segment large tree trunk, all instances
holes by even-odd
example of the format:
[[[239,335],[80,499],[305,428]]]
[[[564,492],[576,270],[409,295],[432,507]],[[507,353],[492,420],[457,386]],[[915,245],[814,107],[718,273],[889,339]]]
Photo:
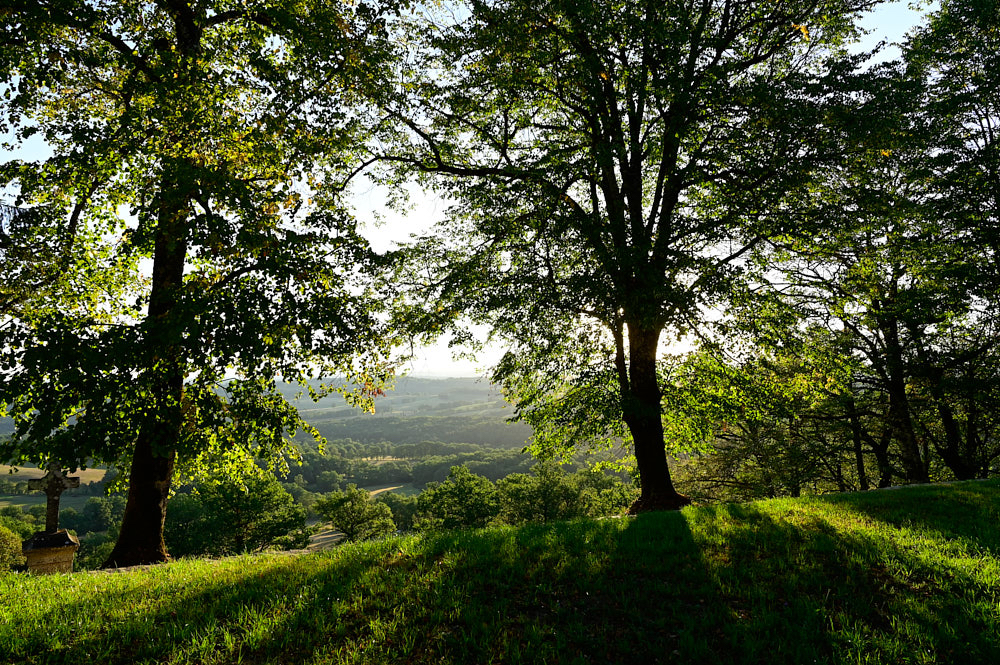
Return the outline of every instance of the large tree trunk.
[[[944,386],[945,374],[943,368],[934,363],[923,343],[921,331],[917,326],[911,326],[911,334],[915,340],[918,357],[921,365],[920,372],[927,380],[932,399],[939,415],[945,436],[945,442],[943,446],[935,442],[935,449],[945,464],[959,480],[968,480],[977,477],[977,467],[975,451],[975,439],[964,440],[950,400],[958,397],[945,394]],[[974,370],[970,368],[966,385],[972,387],[975,381]]]
[[[176,178],[167,173],[161,183],[160,206],[155,244],[150,299],[145,325],[146,358],[148,363],[142,378],[148,385],[150,393],[149,414],[140,425],[129,475],[128,497],[118,540],[103,567],[119,567],[163,562],[169,559],[163,536],[167,501],[174,468],[175,452],[182,426],[183,368],[180,322],[173,317],[179,297],[188,245],[186,226],[188,203]]]
[[[103,564],[104,569],[162,562],[170,560],[163,537],[167,502],[174,465],[175,454],[171,451],[165,455],[156,453],[157,446],[151,442],[150,437],[144,435],[136,444],[130,473],[128,498],[119,537],[114,549]]]
[[[890,422],[900,450],[900,457],[906,480],[911,483],[929,483],[929,475],[926,460],[923,458],[913,425],[906,388],[905,364],[902,346],[899,336],[899,323],[891,313],[879,323],[886,347],[886,365],[888,405]]]
[[[630,514],[650,511],[679,509],[691,502],[689,498],[678,493],[673,486],[666,457],[662,417],[661,393],[656,372],[657,349],[660,332],[659,328],[645,327],[640,324],[628,324],[629,352],[627,374],[622,374],[625,369],[623,349],[619,348],[618,370],[622,396],[622,407],[624,420],[632,436],[641,486],[641,496],[629,509]]]
[[[147,361],[143,373],[151,395],[148,414],[140,425],[130,472],[128,498],[118,541],[103,567],[157,563],[170,559],[163,538],[167,502],[183,418],[181,404],[183,396],[184,362],[182,323],[177,316],[189,242],[188,217],[196,186],[190,178],[197,169],[183,158],[165,158],[158,194],[157,226],[155,238],[150,298],[144,329]],[[168,0],[162,4],[172,18],[176,50],[179,57],[174,75],[176,81],[174,89],[164,88],[163,104],[178,104],[178,112],[191,127],[198,122],[193,109],[183,101],[184,91],[200,82],[199,64],[202,30],[197,21],[205,15],[183,0]],[[183,144],[190,138],[182,132],[172,135],[173,143]]]

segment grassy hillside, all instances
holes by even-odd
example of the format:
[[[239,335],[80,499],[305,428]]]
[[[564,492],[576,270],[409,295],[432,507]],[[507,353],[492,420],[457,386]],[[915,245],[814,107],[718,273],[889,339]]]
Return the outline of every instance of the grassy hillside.
[[[35,578],[20,574],[0,575],[0,657],[12,662],[343,663],[1000,663],[1000,481],[989,481],[812,498],[686,509],[677,513],[397,539],[302,556],[269,555],[214,561],[186,561],[144,570]]]

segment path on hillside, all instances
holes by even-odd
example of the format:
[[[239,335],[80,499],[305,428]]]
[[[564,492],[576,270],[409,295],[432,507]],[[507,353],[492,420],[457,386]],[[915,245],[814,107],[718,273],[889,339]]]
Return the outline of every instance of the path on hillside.
[[[327,525],[312,536],[306,550],[312,552],[331,548],[337,545],[344,537],[343,533]],[[401,488],[403,485],[387,485],[368,490],[371,497]]]

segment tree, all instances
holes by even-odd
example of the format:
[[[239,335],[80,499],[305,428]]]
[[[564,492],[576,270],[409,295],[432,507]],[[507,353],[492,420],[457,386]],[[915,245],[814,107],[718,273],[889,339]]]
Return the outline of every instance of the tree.
[[[201,554],[222,555],[259,551],[278,542],[291,534],[305,532],[305,510],[296,504],[291,496],[271,474],[247,478],[244,483],[235,483],[223,478],[214,483],[201,484],[196,492],[176,497],[166,522],[165,537],[171,548],[178,555],[196,556]]]
[[[314,509],[322,518],[329,521],[334,528],[344,533],[346,540],[351,541],[366,540],[380,537],[390,534],[396,530],[391,508],[386,504],[373,501],[368,491],[359,488],[351,483],[344,491],[327,494],[316,501]]]
[[[931,213],[945,229],[967,269],[961,291],[969,303],[967,316],[939,330],[913,330],[919,374],[941,426],[926,433],[939,455],[958,478],[985,477],[1000,456],[995,419],[991,415],[997,396],[996,354],[1000,343],[1000,323],[996,316],[1000,300],[1000,82],[1000,5],[994,0],[947,0],[907,42],[904,55],[908,75],[922,82],[929,94],[920,114],[936,120],[934,148]]]
[[[551,461],[540,461],[532,469],[532,474],[512,474],[497,481],[496,487],[500,509],[500,517],[509,524],[518,524],[535,521],[544,522],[567,519],[584,515],[585,506],[582,497],[582,487],[557,464]]]
[[[413,521],[414,527],[420,530],[447,530],[485,527],[496,518],[499,512],[499,507],[496,489],[489,479],[472,473],[469,469],[463,466],[454,466],[444,481],[429,483],[426,488],[418,497],[416,514]]]
[[[25,560],[22,554],[22,540],[17,534],[0,524],[0,573],[7,571],[14,565],[18,565],[23,564]]]
[[[880,485],[891,483],[890,441],[906,482],[926,482],[933,477],[934,453],[960,480],[987,474],[991,457],[992,423],[981,408],[996,395],[992,358],[998,343],[996,309],[997,280],[990,195],[976,197],[966,186],[991,182],[991,130],[1000,111],[988,108],[998,84],[985,62],[991,57],[965,43],[987,41],[989,20],[996,24],[996,12],[979,15],[963,3],[947,4],[904,48],[904,58],[856,75],[855,100],[861,130],[845,141],[844,161],[825,171],[801,209],[815,220],[811,236],[772,238],[768,244],[782,249],[769,257],[768,270],[781,270],[780,297],[798,307],[799,321],[826,328],[843,343],[856,368],[843,402],[856,441],[866,441],[878,457]],[[879,437],[868,436],[861,428],[857,403],[863,400],[884,412]],[[945,47],[942,27],[962,35],[960,48]],[[747,318],[761,322],[759,298]],[[970,86],[976,88],[975,101],[966,95]]]
[[[6,5],[0,19],[6,39],[0,50],[0,66],[10,94],[1,103],[5,122],[21,140],[39,132],[54,154],[38,163],[9,162],[3,165],[4,185],[17,192],[16,207],[46,211],[60,241],[81,233],[97,245],[96,260],[70,262],[68,270],[78,287],[70,308],[56,294],[19,309],[2,325],[0,403],[15,418],[16,435],[0,449],[0,457],[82,467],[91,458],[115,463],[128,476],[129,496],[119,540],[106,564],[120,566],[161,561],[168,557],[162,536],[168,495],[178,459],[186,470],[224,467],[249,470],[258,456],[281,462],[295,430],[306,426],[275,387],[275,380],[302,381],[312,373],[347,375],[355,402],[372,393],[388,371],[382,359],[387,337],[373,310],[386,299],[371,296],[378,259],[355,232],[355,223],[339,201],[344,173],[355,169],[355,152],[366,117],[360,101],[380,84],[388,52],[384,8],[367,3],[242,3],[172,0],[126,3],[86,0],[17,1]]]
[[[392,514],[392,519],[398,531],[411,531],[413,528],[413,521],[417,508],[417,496],[405,495],[392,491],[380,493],[375,499],[375,501],[388,506]]]
[[[701,499],[720,501],[745,501],[782,496],[797,496],[806,492],[867,490],[866,455],[849,426],[853,421],[845,414],[844,395],[850,395],[853,365],[840,355],[836,336],[817,328],[795,334],[784,330],[780,334],[785,346],[777,348],[758,339],[743,358],[726,357],[720,349],[707,346],[687,356],[678,371],[671,374],[669,387],[670,403],[681,412],[670,414],[670,423],[688,424],[692,435],[704,437],[711,444],[679,461],[679,482]]]
[[[689,502],[672,487],[661,420],[663,394],[657,373],[663,344],[697,326],[703,309],[724,299],[750,250],[764,238],[794,223],[795,212],[781,205],[787,192],[805,186],[812,170],[836,149],[825,145],[824,121],[837,105],[838,69],[820,61],[850,31],[852,14],[875,3],[858,0],[763,2],[649,0],[640,2],[605,0],[535,2],[471,0],[467,20],[428,28],[428,61],[418,60],[419,69],[434,75],[415,84],[413,99],[393,110],[412,130],[413,144],[386,158],[418,171],[456,203],[448,220],[414,252],[418,268],[411,277],[433,305],[421,321],[447,325],[460,312],[489,325],[511,348],[492,373],[518,407],[518,416],[535,427],[535,451],[549,455],[584,443],[624,441],[635,453],[642,493],[631,510],[675,509]]]

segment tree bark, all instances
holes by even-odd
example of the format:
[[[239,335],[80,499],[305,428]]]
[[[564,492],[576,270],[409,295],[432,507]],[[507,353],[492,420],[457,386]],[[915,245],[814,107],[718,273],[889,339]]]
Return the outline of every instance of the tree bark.
[[[906,388],[905,367],[902,346],[899,336],[899,321],[891,314],[882,318],[880,325],[886,348],[886,367],[889,416],[900,451],[900,456],[906,481],[913,483],[929,483],[929,476],[926,462],[923,458],[913,425]]]
[[[168,172],[161,181],[160,205],[154,251],[151,292],[145,325],[145,335],[147,366],[143,373],[151,395],[148,415],[140,425],[130,470],[128,497],[118,540],[103,567],[120,567],[163,562],[170,559],[163,538],[167,502],[182,424],[183,370],[180,323],[173,316],[178,303],[188,245],[185,223],[188,210],[188,199],[175,176]]]
[[[128,497],[118,541],[103,567],[159,563],[170,559],[163,536],[168,497],[183,420],[181,404],[183,396],[184,362],[182,323],[177,317],[188,247],[188,216],[197,185],[192,181],[193,165],[184,158],[164,158],[157,200],[157,223],[154,246],[150,300],[144,325],[145,359],[143,374],[150,396],[146,415],[140,424],[130,472]],[[184,0],[166,0],[162,5],[173,21],[173,35],[178,57],[174,73],[175,83],[162,88],[161,104],[177,104],[181,119],[193,128],[199,121],[183,98],[200,80],[198,60],[202,53],[200,20],[205,14]],[[182,144],[190,139],[185,132],[176,130],[170,137],[174,143]]]
[[[889,455],[889,448],[892,438],[892,427],[885,427],[880,439],[876,442],[872,437],[870,444],[875,455],[879,475],[878,488],[886,488],[892,486],[892,481],[894,470]]]
[[[624,364],[620,356],[618,371],[622,392],[623,418],[632,436],[641,487],[641,496],[629,509],[629,514],[665,510],[677,510],[691,503],[689,498],[678,493],[672,483],[666,457],[662,417],[662,396],[656,372],[657,349],[660,332],[658,328],[632,323],[628,325],[629,343],[628,375],[623,376]]]
[[[858,479],[859,489],[863,492],[868,491],[870,487],[865,467],[862,443],[862,428],[856,402],[853,395],[848,392],[847,399],[848,414],[852,436],[853,449]]]
[[[921,332],[916,326],[911,326],[911,334],[914,338],[920,365],[920,372],[927,380],[933,402],[938,412],[945,436],[945,443],[942,447],[935,440],[935,449],[945,464],[959,480],[968,480],[977,477],[977,469],[974,438],[964,441],[952,407],[944,388],[945,373],[943,368],[934,363],[923,343]],[[970,368],[966,385],[974,385],[974,371]]]
[[[164,562],[170,559],[163,537],[167,501],[174,465],[175,454],[172,450],[166,454],[157,454],[150,436],[143,436],[136,444],[130,473],[128,497],[118,541],[102,567],[112,568]]]

